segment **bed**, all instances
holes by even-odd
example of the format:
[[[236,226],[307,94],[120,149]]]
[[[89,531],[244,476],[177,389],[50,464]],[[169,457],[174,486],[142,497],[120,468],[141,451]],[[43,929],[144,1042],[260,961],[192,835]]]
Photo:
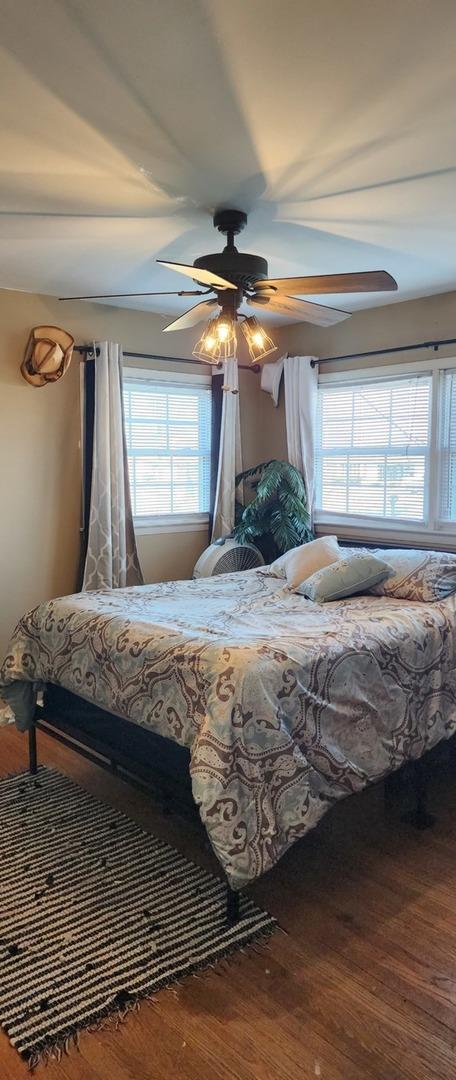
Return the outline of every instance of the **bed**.
[[[213,848],[233,889],[238,891],[271,868],[294,842],[311,830],[335,802],[389,775],[408,761],[414,761],[456,731],[455,596],[431,604],[380,596],[361,596],[319,605],[294,592],[267,568],[206,579],[75,595],[46,602],[24,616],[17,627],[0,675],[1,693],[12,709],[18,726],[25,731],[33,722],[37,684],[88,703],[95,717],[117,717],[142,739],[167,740],[189,764],[192,794]]]

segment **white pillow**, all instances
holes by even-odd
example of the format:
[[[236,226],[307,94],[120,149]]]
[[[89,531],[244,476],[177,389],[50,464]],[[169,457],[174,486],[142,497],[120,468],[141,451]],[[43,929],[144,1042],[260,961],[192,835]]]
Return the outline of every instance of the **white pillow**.
[[[337,537],[333,535],[323,537],[299,546],[288,551],[273,562],[270,566],[270,570],[280,576],[286,577],[288,584],[294,589],[317,571],[335,562],[344,557],[343,553],[338,544]]]

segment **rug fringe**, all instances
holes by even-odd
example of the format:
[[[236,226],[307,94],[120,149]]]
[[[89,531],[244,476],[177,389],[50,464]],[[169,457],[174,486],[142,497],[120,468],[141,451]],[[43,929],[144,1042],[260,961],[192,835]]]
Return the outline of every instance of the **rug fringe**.
[[[80,1028],[51,1044],[45,1046],[41,1049],[35,1051],[26,1059],[29,1073],[33,1073],[39,1065],[49,1065],[53,1060],[60,1064],[64,1055],[69,1055],[73,1046],[79,1050],[79,1046]]]
[[[267,928],[263,927],[253,932],[251,941],[244,947],[240,948],[233,944],[226,948],[215,963],[207,963],[201,960],[194,971],[181,976],[177,976],[173,982],[152,992],[146,990],[138,992],[130,1001],[117,1008],[107,1004],[93,1019],[92,1023],[78,1026],[57,1040],[45,1044],[29,1056],[21,1055],[27,1063],[29,1072],[33,1073],[39,1065],[47,1065],[54,1061],[61,1062],[63,1055],[68,1055],[73,1047],[79,1050],[80,1034],[86,1030],[89,1034],[112,1029],[117,1030],[125,1023],[132,1012],[139,1012],[143,1002],[159,1007],[159,994],[164,990],[171,992],[178,999],[180,990],[189,982],[190,977],[201,978],[204,973],[214,972],[218,976],[224,975],[225,966],[228,972],[235,959],[236,955],[242,952],[247,955],[253,948],[258,955],[263,954],[269,947],[271,937],[279,925],[271,918],[271,923]]]

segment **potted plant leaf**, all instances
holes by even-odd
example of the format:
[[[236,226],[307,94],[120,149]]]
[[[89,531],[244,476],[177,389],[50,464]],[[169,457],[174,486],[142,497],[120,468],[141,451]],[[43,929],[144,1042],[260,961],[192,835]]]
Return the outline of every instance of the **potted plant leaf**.
[[[242,483],[253,491],[253,498],[244,506],[238,502],[235,528],[233,534],[234,538],[242,543],[252,543],[257,546],[267,563],[272,561],[287,550],[313,539],[304,480],[297,469],[289,463],[273,459],[241,473],[236,477],[236,486]]]

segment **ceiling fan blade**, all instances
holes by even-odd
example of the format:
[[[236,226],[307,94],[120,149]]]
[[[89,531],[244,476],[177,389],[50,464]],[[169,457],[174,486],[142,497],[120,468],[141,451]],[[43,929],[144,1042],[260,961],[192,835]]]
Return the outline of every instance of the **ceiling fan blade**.
[[[252,298],[247,301],[249,305],[260,308],[264,311],[272,312],[283,315],[296,318],[323,327],[331,326],[350,317],[352,313],[322,305],[313,303],[309,301],[285,296],[272,296],[267,301],[256,298]]]
[[[101,294],[85,296],[71,296],[59,297],[59,301],[80,300],[87,300],[136,297],[159,296],[192,296],[205,295],[209,290],[195,290],[187,291],[182,290],[178,291],[158,292],[147,292],[112,294]]]
[[[179,272],[188,276],[200,283],[216,289],[236,289],[237,286],[214,273],[208,270],[202,268],[158,259],[158,263],[172,270]]]
[[[367,292],[392,291],[397,290],[398,286],[394,278],[386,271],[372,271],[366,272],[322,275],[290,278],[269,279],[256,282],[254,287],[256,291],[273,289],[279,293],[288,295],[292,294],[307,295]]]
[[[166,332],[186,329],[195,325],[199,322],[206,318],[213,309],[219,306],[217,300],[207,300],[199,303],[187,311],[162,329]]]

